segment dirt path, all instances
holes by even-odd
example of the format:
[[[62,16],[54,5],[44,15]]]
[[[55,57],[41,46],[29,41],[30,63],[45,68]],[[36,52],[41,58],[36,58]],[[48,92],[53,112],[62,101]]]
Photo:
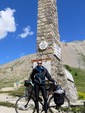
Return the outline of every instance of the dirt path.
[[[16,112],[14,108],[11,108],[0,106],[0,113],[16,113]],[[19,113],[31,113],[30,109],[29,111],[22,111]]]
[[[9,102],[15,104],[15,103],[18,98],[19,97],[14,98],[14,97],[7,95],[9,94],[4,93],[2,94],[0,94],[0,102]],[[16,113],[15,108],[10,107],[0,106],[0,113]],[[28,111],[20,111],[20,113],[32,113],[30,110]]]
[[[14,104],[15,104],[15,103],[17,99],[18,98],[15,98],[11,96],[10,96],[6,93],[1,93],[0,96],[0,102],[10,102]],[[0,113],[16,113],[14,108],[10,107],[0,106]],[[7,88],[2,88],[0,91],[11,91],[15,89],[13,87],[9,87]]]
[[[0,113],[16,113],[14,109],[15,108],[11,108],[0,106]]]
[[[9,102],[15,104],[16,100],[19,98],[17,97],[13,97],[9,95],[6,93],[1,93],[0,96],[0,102]],[[0,113],[16,113],[15,108],[9,107],[0,106]],[[73,104],[78,105],[83,105],[83,102],[85,102],[85,100],[83,101],[80,100],[75,103]],[[20,113],[32,113],[30,109],[29,111],[20,111]],[[11,88],[6,88],[2,90],[7,91],[12,90],[12,88]],[[55,112],[53,109],[54,113],[56,113],[58,112]]]
[[[18,98],[19,97],[13,97],[9,95],[6,93],[1,93],[0,96],[0,102],[9,102],[15,104],[15,103]],[[16,113],[15,108],[10,107],[0,106],[0,113]],[[0,91],[10,91],[14,90],[14,87],[9,87],[5,88],[2,88]],[[32,113],[32,111],[30,110],[28,111],[21,111],[18,113]]]

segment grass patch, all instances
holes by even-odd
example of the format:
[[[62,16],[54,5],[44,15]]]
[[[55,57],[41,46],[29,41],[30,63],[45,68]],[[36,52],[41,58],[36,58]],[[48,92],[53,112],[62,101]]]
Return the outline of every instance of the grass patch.
[[[24,94],[25,88],[26,87],[22,86],[16,90],[9,92],[10,95],[15,96],[22,96]]]
[[[9,94],[10,93],[14,91],[0,91],[0,94],[7,93]]]
[[[75,83],[78,93],[79,99],[85,99],[85,70],[80,68],[73,68],[67,65],[65,65],[66,68],[69,72],[70,70],[70,72],[73,76]]]
[[[6,87],[13,87],[13,81],[7,80],[9,81],[3,80],[1,81],[0,82],[0,89]]]
[[[76,86],[79,93],[80,92],[85,93],[85,70],[80,68],[73,68],[67,65],[65,65],[66,69],[70,71],[70,72],[73,76],[75,83]]]
[[[76,86],[79,93],[80,92],[85,93],[85,70],[77,68],[71,68],[72,71],[71,72],[73,76],[75,83]]]
[[[79,99],[85,99],[85,93],[79,92],[78,91]]]
[[[0,106],[12,107],[14,108],[14,104],[13,104],[9,102],[0,102]]]
[[[77,106],[75,107],[71,107],[71,113],[85,113],[85,106]]]

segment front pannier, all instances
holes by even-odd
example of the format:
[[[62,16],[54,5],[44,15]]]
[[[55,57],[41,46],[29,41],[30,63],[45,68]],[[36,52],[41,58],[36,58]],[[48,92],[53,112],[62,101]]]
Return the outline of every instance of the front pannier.
[[[28,87],[30,83],[29,80],[25,80],[24,82],[24,86]]]

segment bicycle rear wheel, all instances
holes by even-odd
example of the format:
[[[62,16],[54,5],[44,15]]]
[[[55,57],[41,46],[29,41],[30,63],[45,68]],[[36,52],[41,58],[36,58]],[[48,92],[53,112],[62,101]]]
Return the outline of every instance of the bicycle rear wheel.
[[[27,96],[23,96],[21,97],[16,101],[15,105],[15,109],[16,113],[29,113],[27,112],[31,113],[34,113],[35,111],[35,103],[33,98],[30,98],[30,100]]]
[[[54,97],[52,96],[49,100],[48,104],[49,108],[48,106],[49,112],[50,113],[69,113],[70,111],[70,103],[69,99],[65,96],[65,101],[63,105],[59,106],[56,105],[54,101]]]

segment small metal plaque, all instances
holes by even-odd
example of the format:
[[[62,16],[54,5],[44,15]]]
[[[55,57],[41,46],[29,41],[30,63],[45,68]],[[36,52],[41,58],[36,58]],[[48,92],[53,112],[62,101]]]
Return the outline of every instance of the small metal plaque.
[[[48,43],[46,41],[42,41],[39,45],[40,50],[44,50],[48,47]]]

